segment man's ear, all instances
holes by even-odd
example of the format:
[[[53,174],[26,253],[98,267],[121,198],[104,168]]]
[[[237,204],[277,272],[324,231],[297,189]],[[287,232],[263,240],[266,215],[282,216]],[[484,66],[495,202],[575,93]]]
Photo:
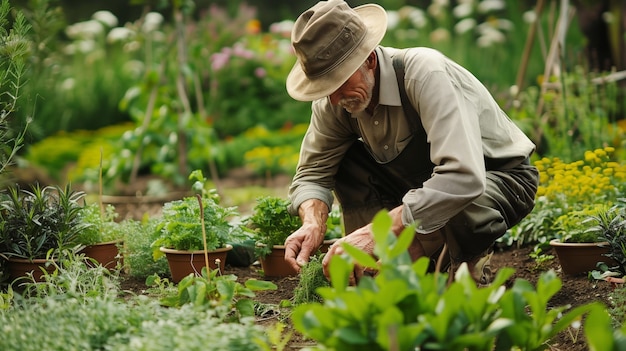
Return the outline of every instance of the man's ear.
[[[369,55],[366,61],[369,69],[375,69],[377,65],[377,57],[375,52],[373,50]]]

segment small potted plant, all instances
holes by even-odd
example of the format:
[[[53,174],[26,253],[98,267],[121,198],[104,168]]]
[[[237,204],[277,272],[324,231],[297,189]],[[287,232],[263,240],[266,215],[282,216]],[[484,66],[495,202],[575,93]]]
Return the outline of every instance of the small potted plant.
[[[583,274],[594,270],[599,262],[603,262],[609,265],[616,263],[608,256],[610,248],[609,242],[598,225],[598,221],[602,221],[602,218],[613,217],[617,214],[616,207],[609,206],[605,204],[594,204],[588,206],[581,210],[572,211],[555,219],[554,227],[556,228],[557,237],[548,242],[554,250],[561,266],[563,273],[570,275]]]
[[[123,245],[124,231],[119,223],[115,221],[118,215],[114,206],[109,204],[105,205],[96,203],[92,203],[84,206],[81,212],[81,217],[83,221],[91,225],[80,232],[77,239],[78,243],[85,246],[79,252],[92,259],[106,268],[113,270],[121,267],[122,264],[121,249]]]
[[[293,268],[284,261],[285,249],[284,243],[287,237],[302,226],[301,219],[288,213],[287,208],[289,204],[289,200],[276,196],[266,196],[257,198],[252,215],[245,220],[246,227],[253,231],[256,239],[256,248],[255,253],[260,260],[264,275],[268,277],[277,277],[294,276],[298,274]]]
[[[248,229],[252,230],[256,239],[256,254],[260,259],[264,275],[270,277],[280,277],[297,275],[296,271],[284,261],[285,249],[284,243],[287,237],[302,226],[301,219],[288,213],[287,208],[289,204],[289,200],[276,196],[266,196],[258,198],[251,217],[246,218],[245,223]],[[320,253],[325,253],[332,244],[344,234],[341,223],[341,216],[338,208],[334,208],[329,214],[327,222],[327,229],[324,240],[319,249]]]
[[[182,199],[168,202],[163,205],[162,214],[156,226],[158,237],[152,244],[153,256],[155,260],[165,255],[168,261],[173,281],[177,283],[183,278],[192,273],[198,275],[208,263],[210,269],[224,270],[228,251],[232,250],[232,245],[228,244],[234,238],[245,235],[242,226],[229,222],[234,217],[239,215],[236,207],[225,207],[220,205],[220,198],[215,189],[211,189],[195,196],[189,196]],[[189,179],[199,178],[198,182],[203,183],[205,179],[200,171],[193,171]]]
[[[34,279],[40,279],[44,268],[52,269],[48,261],[56,259],[60,254],[69,250],[74,250],[78,244],[77,239],[81,232],[91,225],[81,220],[80,212],[84,206],[79,202],[86,195],[82,192],[72,191],[69,185],[64,188],[56,186],[48,186],[42,187],[38,184],[33,184],[29,190],[21,188],[17,185],[9,187],[2,197],[0,204],[0,252],[7,260],[7,265],[10,279],[18,278],[25,275],[29,272],[33,272]]]

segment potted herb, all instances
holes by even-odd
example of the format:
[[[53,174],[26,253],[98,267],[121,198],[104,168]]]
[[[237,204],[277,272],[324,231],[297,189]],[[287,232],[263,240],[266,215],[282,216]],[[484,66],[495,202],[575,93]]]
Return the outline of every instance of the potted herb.
[[[79,202],[86,195],[82,192],[71,191],[69,184],[64,189],[57,186],[48,186],[42,187],[36,183],[29,190],[21,188],[17,185],[9,187],[2,197],[0,204],[0,252],[6,258],[10,279],[14,279],[36,270],[35,279],[41,278],[40,266],[44,268],[46,261],[57,258],[60,253],[76,247],[79,233],[89,227],[88,223],[82,221],[80,215],[83,206]]]
[[[585,207],[581,210],[572,211],[555,219],[554,227],[556,230],[556,238],[552,239],[549,243],[554,250],[561,266],[563,273],[573,275],[586,273],[593,270],[597,266],[598,262],[604,262],[608,264],[615,264],[608,256],[610,245],[603,233],[597,225],[597,221],[608,216],[615,216],[615,208],[604,204],[594,204]]]
[[[81,213],[82,221],[91,225],[80,232],[77,239],[78,243],[85,246],[85,247],[79,251],[103,266],[112,270],[121,267],[122,262],[121,257],[120,250],[123,244],[124,234],[121,224],[115,221],[118,215],[113,205],[106,205],[95,203],[83,206]]]
[[[274,277],[292,276],[298,273],[284,262],[285,247],[284,243],[287,237],[302,226],[301,219],[288,213],[287,208],[289,204],[289,200],[276,196],[265,196],[257,199],[252,215],[245,220],[246,227],[253,232],[256,239],[256,254],[260,259],[263,271],[265,276]],[[324,240],[319,249],[320,253],[325,253],[332,244],[339,238],[343,236],[343,228],[341,222],[341,214],[338,208],[333,208],[329,214],[327,221],[327,229]]]
[[[159,235],[152,245],[154,260],[166,255],[173,281],[178,282],[184,277],[192,273],[199,275],[202,269],[207,263],[211,269],[224,269],[228,251],[232,250],[232,245],[228,244],[233,238],[245,235],[241,225],[231,224],[230,220],[239,214],[236,207],[225,207],[220,205],[220,198],[215,189],[212,189],[196,196],[189,196],[182,199],[168,202],[163,205],[162,214],[156,226]],[[201,172],[197,171],[191,174],[190,178],[200,178],[199,182],[204,182]]]
[[[606,271],[602,273],[606,276],[611,276],[622,277],[626,276],[626,199],[618,199],[619,203],[595,215],[590,216],[589,219],[593,226],[586,231],[592,233],[608,244],[608,252],[603,255],[607,257],[605,263]]]
[[[280,197],[274,196],[265,196],[257,199],[251,216],[245,219],[245,223],[248,228],[252,230],[256,239],[256,254],[260,260],[264,275],[270,277],[281,277],[298,275],[296,271],[284,261],[285,249],[284,243],[287,237],[302,226],[301,219],[288,213],[287,209],[289,201]]]

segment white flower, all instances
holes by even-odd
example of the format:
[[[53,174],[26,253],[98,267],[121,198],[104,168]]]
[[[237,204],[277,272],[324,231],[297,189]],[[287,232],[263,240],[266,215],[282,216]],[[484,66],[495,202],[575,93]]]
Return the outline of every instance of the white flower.
[[[455,32],[459,34],[463,34],[471,30],[476,27],[476,20],[473,18],[465,18],[457,23],[454,27]]]
[[[614,15],[610,12],[603,12],[602,15],[602,19],[603,19],[605,23],[610,24],[614,22]]]
[[[164,20],[163,16],[159,13],[155,12],[150,12],[146,14],[142,28],[144,32],[151,32],[155,30],[162,24]]]
[[[118,22],[118,20],[116,16],[109,11],[103,10],[95,12],[92,16],[92,19],[103,23],[109,27],[111,28],[117,26]]]
[[[486,13],[494,11],[503,10],[506,6],[506,4],[501,0],[482,0],[478,5],[478,12],[482,13]]]
[[[61,87],[62,90],[69,91],[73,89],[75,85],[75,80],[72,78],[67,78],[62,82]]]
[[[78,44],[78,50],[82,53],[87,53],[91,52],[96,48],[96,44],[94,40],[81,40]]]
[[[452,13],[453,11],[453,15],[457,18],[463,18],[468,16],[472,14],[472,12],[473,8],[471,4],[465,3],[464,4],[460,4],[454,7]]]
[[[94,20],[87,20],[89,21],[78,22],[74,24],[67,27],[65,31],[69,38],[74,39],[81,39],[79,38],[90,39],[96,37],[104,32],[104,28],[102,23],[98,21]]]
[[[131,38],[135,35],[134,31],[128,28],[124,27],[115,27],[108,33],[107,38],[107,42],[111,43],[118,42],[122,42],[127,40]]]
[[[536,14],[535,12],[531,10],[532,11],[526,11],[523,15],[523,19],[525,23],[529,23],[530,24],[535,22],[537,18]]]
[[[400,21],[400,16],[398,12],[396,11],[388,11],[387,14],[387,30],[391,30],[395,29],[398,25]]]

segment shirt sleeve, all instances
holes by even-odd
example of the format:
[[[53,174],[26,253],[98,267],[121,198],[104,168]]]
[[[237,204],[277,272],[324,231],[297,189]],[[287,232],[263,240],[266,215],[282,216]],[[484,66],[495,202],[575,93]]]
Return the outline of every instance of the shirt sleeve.
[[[313,102],[311,120],[302,142],[299,160],[295,175],[289,189],[290,206],[288,210],[292,215],[297,215],[300,204],[309,199],[318,199],[325,202],[330,210],[334,199],[331,191],[334,187],[334,176],[338,170],[339,164],[347,150],[357,137],[351,128],[349,116],[342,112],[342,108],[331,105],[327,98]]]
[[[419,113],[430,144],[430,158],[435,166],[431,177],[424,183],[422,188],[412,189],[403,197],[403,223],[410,224],[419,220],[418,233],[430,233],[444,226],[448,220],[458,213],[484,192],[486,177],[479,119],[480,100],[468,95],[468,86],[476,83],[454,73],[444,59],[428,59],[419,62],[420,67],[407,66],[407,91],[409,96]],[[417,71],[423,74],[410,74]],[[422,72],[427,66],[427,72]]]

